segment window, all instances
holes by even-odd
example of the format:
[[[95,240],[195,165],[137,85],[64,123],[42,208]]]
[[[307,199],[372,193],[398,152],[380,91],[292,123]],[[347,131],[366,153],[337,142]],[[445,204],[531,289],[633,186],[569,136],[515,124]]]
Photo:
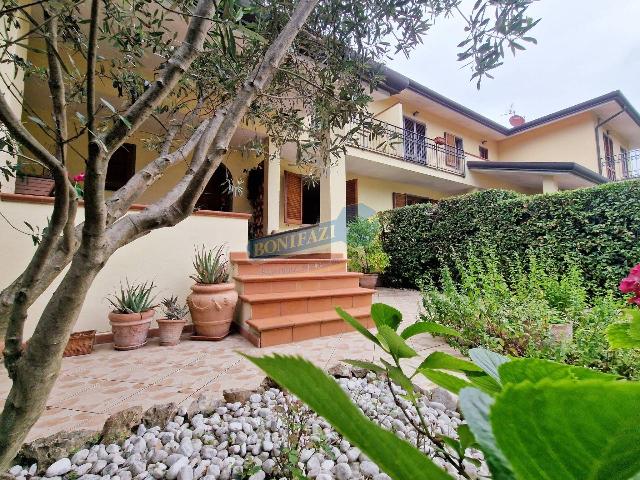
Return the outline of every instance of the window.
[[[105,186],[105,190],[117,190],[126,184],[129,179],[135,174],[136,148],[135,144],[125,143],[114,152],[109,162],[106,175]]]
[[[606,175],[609,180],[614,180],[614,182],[616,178],[615,163],[615,158],[613,152],[613,142],[610,136],[603,134],[603,139],[605,154]]]
[[[320,218],[320,187],[319,183],[305,185],[303,181],[302,175],[286,171],[284,173],[284,219],[285,223],[299,225],[304,224],[309,225],[318,223]]]
[[[346,218],[347,222],[354,220],[358,215],[358,180],[356,179],[346,180]]]
[[[420,163],[426,163],[426,125],[410,118],[404,117],[404,155],[406,159]]]
[[[302,206],[303,200],[302,181],[302,177],[301,175],[285,171],[284,174],[284,195],[285,201],[284,222],[290,224],[302,224]]]
[[[625,148],[621,147],[620,148],[620,159],[622,170],[622,174],[623,178],[628,178],[630,177],[629,172],[629,159],[628,152]]]
[[[481,159],[489,160],[489,152],[487,148],[480,146],[479,147],[479,155]]]
[[[463,139],[445,131],[445,162],[446,166],[451,167],[457,169],[460,167],[461,159],[464,155],[464,150]]]
[[[435,203],[437,202],[433,199],[416,195],[401,193],[394,192],[392,198],[392,204],[393,208],[399,208],[410,205],[425,203]]]

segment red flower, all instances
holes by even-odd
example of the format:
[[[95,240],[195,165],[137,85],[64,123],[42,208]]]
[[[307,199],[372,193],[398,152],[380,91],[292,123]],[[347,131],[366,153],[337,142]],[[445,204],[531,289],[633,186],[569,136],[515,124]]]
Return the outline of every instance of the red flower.
[[[83,172],[74,176],[73,179],[74,182],[83,182],[85,179],[85,173]]]
[[[628,276],[622,279],[619,286],[619,290],[623,293],[631,293],[634,295],[628,301],[635,304],[640,306],[640,263],[632,268]]]

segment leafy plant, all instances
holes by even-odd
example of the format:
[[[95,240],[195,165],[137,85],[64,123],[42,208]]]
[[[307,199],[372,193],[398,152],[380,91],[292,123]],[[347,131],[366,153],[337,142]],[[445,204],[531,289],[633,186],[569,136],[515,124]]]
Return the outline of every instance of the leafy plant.
[[[186,316],[189,311],[187,305],[178,301],[178,297],[172,295],[171,297],[165,298],[160,302],[165,318],[169,320],[182,320]]]
[[[612,347],[618,349],[635,349],[640,348],[640,310],[637,308],[640,304],[640,263],[632,268],[627,277],[623,278],[619,286],[620,291],[625,294],[631,294],[627,301],[637,307],[624,310],[624,314],[629,321],[624,323],[618,323],[611,325],[607,328],[607,334],[608,340]]]
[[[139,313],[147,311],[155,307],[154,300],[156,296],[151,296],[156,285],[152,282],[138,283],[131,284],[126,279],[126,286],[120,286],[120,292],[113,293],[112,298],[106,298],[114,308],[114,312],[123,314],[132,313]]]
[[[349,270],[364,273],[381,273],[386,269],[389,264],[389,258],[382,248],[382,244],[380,240],[380,222],[374,217],[370,218],[358,217],[348,223],[347,238],[347,254],[349,261]]]
[[[340,308],[337,312],[358,331],[384,351],[390,358],[390,362],[383,358],[377,363],[355,360],[347,362],[376,373],[401,386],[407,398],[413,402],[419,394],[410,380],[418,374],[459,395],[459,406],[468,426],[458,429],[457,438],[440,438],[444,452],[462,457],[470,446],[483,450],[493,478],[501,480],[558,479],[633,479],[640,475],[640,430],[636,429],[640,416],[640,386],[639,382],[619,381],[617,376],[540,359],[514,359],[483,349],[469,350],[471,361],[440,352],[431,353],[409,372],[399,360],[419,356],[407,341],[416,334],[436,332],[443,327],[425,322],[413,325],[398,333],[402,313],[388,306],[375,303],[370,311],[379,333],[371,333]],[[296,357],[275,355],[261,358],[247,357],[270,377],[327,419],[337,430],[395,480],[452,478],[420,451],[364,417],[333,379],[307,361]],[[429,424],[421,416],[417,420],[428,433]],[[462,468],[455,473],[465,478],[469,477]]]
[[[612,290],[640,257],[640,181],[633,180],[624,182],[613,182],[595,187],[542,195],[526,195],[500,190],[488,190],[441,200],[437,203],[416,205],[390,210],[379,215],[383,228],[383,248],[390,257],[390,265],[385,272],[385,283],[394,286],[415,287],[418,280],[425,277],[436,285],[443,266],[454,270],[457,256],[475,245],[489,244],[499,246],[496,253],[502,273],[507,274],[513,263],[527,257],[527,251],[533,249],[550,264],[555,265],[559,271],[569,269],[568,260],[578,267],[584,276],[584,285],[590,295]]]
[[[229,268],[228,261],[225,256],[224,245],[221,245],[216,248],[208,249],[204,246],[196,250],[193,262],[193,266],[196,272],[195,274],[189,277],[200,284],[218,284],[227,282],[229,277]]]

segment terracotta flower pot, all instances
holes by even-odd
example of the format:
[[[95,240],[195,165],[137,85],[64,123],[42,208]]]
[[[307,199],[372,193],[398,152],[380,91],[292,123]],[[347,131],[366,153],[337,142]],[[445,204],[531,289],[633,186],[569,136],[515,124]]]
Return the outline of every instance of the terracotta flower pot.
[[[155,313],[153,308],[144,312],[138,313],[123,314],[114,312],[110,312],[108,316],[112,327],[114,348],[117,350],[130,350],[140,348],[146,344],[149,327]]]
[[[363,274],[359,281],[360,287],[364,288],[373,289],[377,286],[379,274],[375,273],[371,273],[373,274]]]
[[[234,283],[225,283],[223,284],[196,284],[191,287],[192,292],[187,298],[187,304],[189,308],[194,326],[196,336],[214,339],[221,339],[228,335],[233,318],[238,296]]]
[[[183,319],[179,320],[175,320],[163,318],[156,320],[158,324],[159,328],[160,345],[165,346],[170,346],[177,345],[180,341],[180,339],[186,320]]]

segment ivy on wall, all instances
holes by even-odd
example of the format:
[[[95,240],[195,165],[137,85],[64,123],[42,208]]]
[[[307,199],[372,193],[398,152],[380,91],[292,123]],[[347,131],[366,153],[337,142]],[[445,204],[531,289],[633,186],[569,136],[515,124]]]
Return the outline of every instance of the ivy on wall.
[[[436,280],[443,266],[453,266],[456,256],[463,256],[470,246],[493,245],[503,267],[510,268],[518,258],[525,259],[529,249],[533,249],[561,269],[570,261],[576,262],[581,268],[590,291],[613,290],[631,267],[640,261],[640,179],[570,191],[530,196],[502,190],[488,190],[446,199],[434,204],[420,204],[387,211],[380,215],[383,228],[383,247],[391,259],[385,274],[386,284],[390,286],[415,287],[420,279]]]

